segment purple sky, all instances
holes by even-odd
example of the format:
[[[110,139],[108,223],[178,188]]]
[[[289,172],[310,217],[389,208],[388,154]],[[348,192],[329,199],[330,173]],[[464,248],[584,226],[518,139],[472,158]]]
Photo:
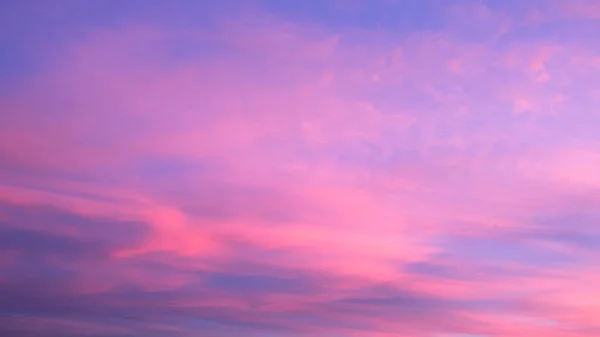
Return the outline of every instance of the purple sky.
[[[600,1],[570,0],[238,0],[126,0],[16,0],[0,2],[0,335],[26,337],[314,337],[591,337],[600,335],[600,28]]]

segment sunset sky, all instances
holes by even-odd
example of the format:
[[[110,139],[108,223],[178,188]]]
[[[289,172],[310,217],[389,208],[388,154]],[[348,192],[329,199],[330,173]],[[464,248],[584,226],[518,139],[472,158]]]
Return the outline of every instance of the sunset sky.
[[[600,0],[6,0],[0,2],[0,337],[600,337]]]

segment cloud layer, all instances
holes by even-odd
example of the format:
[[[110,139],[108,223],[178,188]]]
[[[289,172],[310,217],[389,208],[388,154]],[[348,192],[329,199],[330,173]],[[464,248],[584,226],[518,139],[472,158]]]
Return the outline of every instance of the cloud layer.
[[[0,333],[23,336],[262,336],[475,337],[510,336],[586,337],[599,335],[600,175],[599,98],[600,58],[594,33],[599,27],[600,7],[592,1],[302,1],[262,1],[186,2],[70,2],[50,8],[41,3],[8,2],[0,7],[0,48],[6,50],[0,62]]]

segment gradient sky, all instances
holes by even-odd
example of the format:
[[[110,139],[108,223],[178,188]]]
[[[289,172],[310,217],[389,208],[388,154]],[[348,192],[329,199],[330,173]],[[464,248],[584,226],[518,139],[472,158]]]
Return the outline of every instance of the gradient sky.
[[[26,337],[532,337],[600,337],[600,33],[600,0],[203,0],[6,0],[0,2],[0,335]]]

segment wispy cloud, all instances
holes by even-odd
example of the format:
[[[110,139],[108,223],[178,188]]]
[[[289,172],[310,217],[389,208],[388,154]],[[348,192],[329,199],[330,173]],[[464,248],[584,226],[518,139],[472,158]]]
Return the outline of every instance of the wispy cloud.
[[[597,126],[599,56],[590,33],[596,26],[593,2],[389,1],[224,2],[222,6],[183,1],[134,3],[123,6],[108,2],[66,3],[51,10],[42,4],[5,4],[0,12],[0,44],[8,56],[0,59],[0,91],[0,276],[0,333],[27,336],[198,336],[324,336],[573,336],[598,335],[596,286],[598,282],[600,181],[595,173],[599,160]],[[17,22],[6,15],[27,18]]]

